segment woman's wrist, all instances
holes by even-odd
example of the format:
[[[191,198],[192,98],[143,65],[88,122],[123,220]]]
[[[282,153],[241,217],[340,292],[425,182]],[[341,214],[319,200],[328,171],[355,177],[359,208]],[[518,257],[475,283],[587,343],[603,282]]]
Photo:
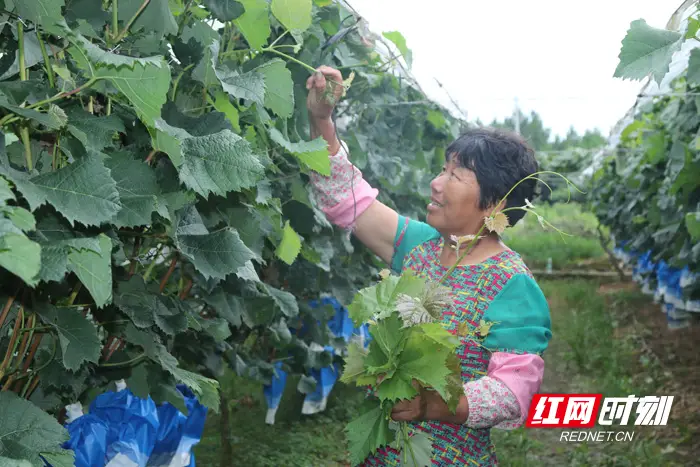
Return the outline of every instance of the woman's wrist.
[[[464,424],[468,420],[469,410],[466,396],[461,397],[455,413],[451,412],[446,403],[437,391],[425,391],[422,396],[426,398],[426,409],[422,418],[426,421],[439,421],[454,424]]]
[[[337,138],[334,121],[329,117],[317,117],[309,114],[309,121],[311,129],[311,138],[315,139],[320,136],[324,138],[328,144],[328,148],[331,155],[336,154],[340,149],[340,143]]]

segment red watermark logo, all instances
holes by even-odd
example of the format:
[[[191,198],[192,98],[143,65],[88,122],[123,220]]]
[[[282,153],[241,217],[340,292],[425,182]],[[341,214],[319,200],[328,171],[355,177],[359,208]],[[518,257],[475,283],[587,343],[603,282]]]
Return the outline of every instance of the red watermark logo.
[[[526,428],[593,428],[597,423],[601,425],[628,425],[632,414],[636,407],[633,425],[657,425],[662,426],[667,424],[674,396],[649,396],[637,397],[633,395],[625,397],[605,397],[601,394],[536,394],[532,401],[526,422]]]

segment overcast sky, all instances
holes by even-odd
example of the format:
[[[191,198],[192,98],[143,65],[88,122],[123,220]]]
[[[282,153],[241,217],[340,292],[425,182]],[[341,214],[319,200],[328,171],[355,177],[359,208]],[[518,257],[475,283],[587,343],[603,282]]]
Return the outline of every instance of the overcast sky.
[[[449,106],[449,99],[437,85],[434,78],[439,79],[472,121],[478,117],[485,122],[511,115],[516,95],[522,111],[536,110],[553,132],[564,135],[571,125],[579,132],[598,127],[606,134],[632,105],[642,84],[611,77],[617,65],[621,43],[632,20],[643,18],[652,26],[663,28],[682,0],[503,0],[499,1],[479,0],[348,0],[369,22],[370,29],[378,33],[395,30],[402,32],[413,53],[413,72],[427,95]]]

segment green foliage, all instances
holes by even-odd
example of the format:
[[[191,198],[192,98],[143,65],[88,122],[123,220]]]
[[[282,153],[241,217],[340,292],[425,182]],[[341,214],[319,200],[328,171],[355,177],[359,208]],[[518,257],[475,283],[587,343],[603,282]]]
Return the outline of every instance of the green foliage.
[[[656,98],[644,105],[639,105],[633,119],[622,132],[619,144],[607,156],[594,176],[593,207],[602,224],[607,225],[617,241],[629,241],[625,248],[642,253],[652,250],[654,263],[662,260],[676,268],[688,267],[692,273],[700,270],[700,246],[697,241],[697,225],[695,213],[700,210],[700,149],[697,136],[700,129],[700,101],[693,95],[700,91],[695,81],[697,59],[691,56],[689,68],[671,83],[673,95]],[[640,21],[634,23],[623,43],[623,54],[626,58],[633,51],[651,51],[650,59],[634,62],[634,75],[640,78],[651,72],[658,82],[662,79],[670,58],[670,50],[679,48],[684,40],[681,34],[663,30],[653,30]],[[700,299],[700,281],[690,281],[684,285],[685,298]],[[620,67],[626,67],[629,59],[621,57]],[[650,287],[655,287],[655,278],[652,274]]]
[[[680,49],[683,38],[682,34],[672,31],[650,27],[645,21],[640,19],[632,22],[626,36],[623,40],[619,56],[620,61],[613,76],[637,80],[641,80],[651,73],[656,81],[660,82],[668,71],[673,53]]]
[[[350,346],[341,381],[371,387],[376,399],[368,401],[368,410],[348,424],[347,429],[350,455],[353,465],[358,464],[380,447],[396,442],[404,458],[410,458],[408,465],[422,465],[419,460],[432,457],[432,444],[409,432],[406,423],[389,422],[392,406],[402,400],[409,400],[418,395],[421,388],[429,388],[436,391],[454,412],[462,392],[455,351],[460,341],[436,321],[442,314],[442,305],[447,301],[435,299],[435,284],[408,272],[399,277],[388,275],[378,284],[360,291],[349,308],[350,317],[356,322],[369,321],[372,339],[367,352],[357,346]]]
[[[23,465],[20,461],[26,461],[25,465],[40,466],[45,465],[39,455],[58,455],[67,456],[70,461],[69,466],[74,462],[72,452],[60,448],[61,444],[68,440],[68,431],[49,415],[42,411],[31,403],[10,392],[0,392],[0,460],[11,459],[19,465]]]
[[[347,68],[361,63],[338,111],[353,118],[352,128],[340,134],[386,204],[416,218],[428,201],[428,179],[444,159],[444,149],[461,125],[435,104],[394,105],[425,98],[389,67],[356,28],[332,40],[353,14],[337,3],[306,0],[208,0],[203,2],[116,0],[109,2],[27,0],[4,3],[24,20],[23,40],[17,38],[18,19],[10,15],[0,35],[6,58],[0,65],[0,241],[0,310],[0,355],[9,355],[0,365],[0,385],[20,394],[34,410],[55,414],[67,403],[88,403],[115,380],[124,378],[136,393],[185,408],[174,384],[185,383],[213,410],[219,409],[218,379],[228,367],[259,382],[269,381],[272,355],[284,355],[284,370],[296,375],[331,363],[326,353],[315,351],[316,346],[334,345],[326,324],[329,317],[304,304],[327,291],[346,303],[378,272],[376,258],[330,225],[317,205],[309,181],[311,173],[329,174],[328,148],[322,139],[310,140],[304,86],[310,70],[323,64]],[[21,334],[40,336],[35,353]],[[59,451],[47,453],[55,465],[67,464]],[[21,456],[36,466],[36,451]]]

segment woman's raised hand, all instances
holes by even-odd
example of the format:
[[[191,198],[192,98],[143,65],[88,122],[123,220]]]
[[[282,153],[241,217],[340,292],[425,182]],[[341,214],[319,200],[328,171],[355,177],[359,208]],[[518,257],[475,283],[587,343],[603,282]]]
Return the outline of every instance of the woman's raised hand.
[[[317,69],[317,72],[308,78],[306,85],[308,91],[307,100],[307,108],[311,117],[317,120],[325,120],[331,117],[335,105],[342,96],[344,88],[342,75],[339,70],[326,66],[322,66]]]

